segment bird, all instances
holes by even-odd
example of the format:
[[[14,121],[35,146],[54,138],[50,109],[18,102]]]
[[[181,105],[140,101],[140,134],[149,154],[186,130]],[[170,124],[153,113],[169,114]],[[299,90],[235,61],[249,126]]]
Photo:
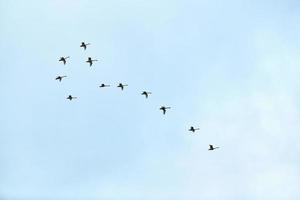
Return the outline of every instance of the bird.
[[[89,59],[85,62],[89,63],[90,67],[91,67],[94,61],[99,61],[97,60],[92,60],[92,58],[90,57],[87,58]]]
[[[59,80],[61,82],[63,78],[68,77],[66,76],[58,76],[54,79],[57,80]]]
[[[70,57],[68,56],[66,57],[60,57],[59,61],[62,61],[64,65],[66,64],[66,60]]]
[[[106,85],[102,83],[99,87],[101,88],[106,87],[110,87],[110,85]]]
[[[165,115],[167,109],[170,109],[172,107],[168,107],[162,106],[161,105],[160,110],[162,110],[164,115]]]
[[[89,43],[82,42],[80,46],[81,47],[85,48],[83,49],[86,50],[87,46],[91,44]]]
[[[66,98],[71,101],[71,100],[76,99],[78,98],[76,97],[72,97],[74,96],[70,95]]]
[[[189,131],[194,132],[197,130],[200,130],[200,128],[194,128],[192,125],[189,130]]]
[[[149,94],[153,94],[150,92],[144,91],[140,94],[143,95],[145,95],[146,98],[148,98]]]
[[[214,150],[220,147],[214,147],[214,146],[210,144],[209,147],[208,151],[209,150]]]
[[[116,87],[120,87],[121,89],[122,90],[123,90],[125,86],[129,86],[126,84],[118,83],[120,84]]]

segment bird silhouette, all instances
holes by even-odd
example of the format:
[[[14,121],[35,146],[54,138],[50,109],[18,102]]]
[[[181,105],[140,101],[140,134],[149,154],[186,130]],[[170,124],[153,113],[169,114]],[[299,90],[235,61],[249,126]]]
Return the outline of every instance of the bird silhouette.
[[[89,63],[90,67],[91,67],[94,61],[98,61],[99,60],[94,60],[90,57],[87,58],[89,59],[85,62]]]
[[[194,132],[197,130],[200,130],[200,128],[194,128],[192,125],[189,130],[189,131]]]
[[[129,86],[126,84],[118,83],[120,84],[116,87],[120,87],[121,89],[122,90],[123,90],[125,86]]]
[[[144,91],[140,94],[143,95],[145,95],[146,98],[148,98],[149,94],[153,94],[150,92]]]
[[[54,79],[57,80],[59,80],[61,82],[63,78],[68,77],[66,76],[58,76]]]
[[[106,85],[102,83],[99,87],[101,88],[106,87],[110,87],[110,85]]]
[[[85,48],[83,49],[86,50],[87,46],[91,44],[89,43],[82,42],[80,46],[81,47]]]
[[[68,56],[66,57],[60,57],[59,61],[62,61],[64,65],[66,64],[66,60],[70,57]]]
[[[72,97],[74,96],[70,95],[66,98],[71,101],[71,100],[76,99],[78,98],[76,97]]]
[[[162,106],[161,105],[160,110],[162,110],[164,115],[165,115],[167,109],[170,109],[172,107],[168,107]]]
[[[220,147],[214,147],[214,146],[210,144],[209,147],[208,151],[209,150],[214,150]]]

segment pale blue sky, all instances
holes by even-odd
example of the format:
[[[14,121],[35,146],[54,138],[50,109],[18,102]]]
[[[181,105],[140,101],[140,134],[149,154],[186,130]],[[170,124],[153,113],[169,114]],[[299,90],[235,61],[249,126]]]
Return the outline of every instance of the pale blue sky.
[[[300,50],[300,2],[295,0],[173,0],[106,0],[26,0],[0,0],[0,33],[1,73],[0,86],[1,95],[0,106],[0,200],[37,200],[87,199],[96,200],[180,200],[184,199],[199,200],[296,200],[300,199],[299,124],[300,104],[299,82]],[[99,60],[91,69],[84,61],[89,55]],[[186,131],[191,125],[198,126],[202,129],[196,136]],[[171,110],[164,117],[159,110],[160,105],[172,106]],[[69,63],[65,66],[58,62],[60,56],[71,56]],[[122,92],[115,85],[121,81],[130,86]],[[206,151],[210,143],[222,147],[215,152]],[[85,52],[79,46],[82,41],[93,43]],[[139,93],[146,89],[153,93],[147,100]],[[115,86],[99,90],[98,85],[103,82]],[[80,97],[71,103],[65,99],[70,94]],[[53,79],[58,75],[69,76],[60,83]]]

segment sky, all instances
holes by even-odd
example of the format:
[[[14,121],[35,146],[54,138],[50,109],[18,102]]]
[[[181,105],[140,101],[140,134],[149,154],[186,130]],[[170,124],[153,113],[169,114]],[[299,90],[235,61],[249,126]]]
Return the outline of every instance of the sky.
[[[299,159],[300,107],[299,77],[300,69],[300,2],[296,0],[138,0],[11,0],[0,0],[0,52],[1,56],[0,77],[0,200],[180,200],[184,199],[197,200],[300,200],[300,163]],[[85,61],[88,56],[99,60],[91,68]],[[158,108],[163,105],[172,107],[164,116]],[[65,66],[57,60],[62,56],[71,56]],[[92,43],[85,51],[79,47],[82,41]],[[140,93],[145,89],[153,94],[146,100]],[[188,131],[190,126],[200,127],[200,131],[194,134]],[[123,91],[116,87],[119,82],[130,85]],[[68,75],[61,83],[54,80],[57,75]],[[216,151],[208,151],[208,144],[220,146]],[[99,89],[101,83],[111,84],[110,88]],[[73,101],[65,99],[70,94],[79,98]]]

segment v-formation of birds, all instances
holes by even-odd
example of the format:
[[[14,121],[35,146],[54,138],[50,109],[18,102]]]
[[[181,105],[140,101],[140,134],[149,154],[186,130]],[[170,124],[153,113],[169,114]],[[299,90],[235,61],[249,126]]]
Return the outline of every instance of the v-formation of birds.
[[[91,68],[93,64],[93,63],[99,60],[95,59],[93,59],[90,57],[89,56],[86,62],[87,63],[88,63]],[[165,115],[168,109],[171,109],[171,107],[166,106],[162,106],[158,109],[161,110],[164,115]],[[67,57],[60,57],[59,61],[63,63],[65,65],[67,64],[67,60],[71,57],[69,56],[65,56]],[[200,130],[200,128],[197,128],[193,126],[192,126],[187,130],[193,133]],[[122,90],[124,90],[128,85],[126,84],[120,83],[116,86]],[[92,44],[88,43],[82,42],[80,46],[81,47],[85,50],[88,48],[86,47]],[[150,94],[152,94],[151,92],[147,91],[142,91],[141,95],[144,95],[146,99],[147,98],[148,98]],[[58,76],[54,79],[57,80],[60,82],[65,78],[68,77],[64,75],[62,76]],[[73,99],[77,99],[77,97],[76,96],[68,95],[66,99],[70,100],[71,102]],[[214,150],[218,148],[220,147],[214,147],[214,146],[210,144],[208,150]],[[103,83],[98,87],[102,88],[109,87],[111,86]]]

